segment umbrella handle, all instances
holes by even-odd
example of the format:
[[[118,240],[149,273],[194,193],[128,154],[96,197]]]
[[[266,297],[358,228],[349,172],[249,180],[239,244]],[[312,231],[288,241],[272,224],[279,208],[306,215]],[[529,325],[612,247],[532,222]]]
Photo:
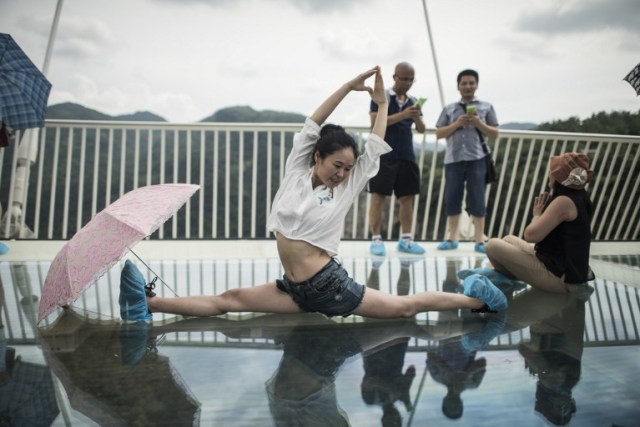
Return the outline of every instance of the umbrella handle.
[[[141,258],[129,247],[129,251],[150,271],[174,294],[174,296],[178,297],[179,296],[176,291],[165,282],[145,261]]]

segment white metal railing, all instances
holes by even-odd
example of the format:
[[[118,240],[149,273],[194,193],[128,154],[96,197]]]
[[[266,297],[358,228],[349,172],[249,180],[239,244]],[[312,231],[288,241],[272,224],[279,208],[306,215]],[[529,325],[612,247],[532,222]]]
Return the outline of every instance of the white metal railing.
[[[171,123],[49,120],[39,134],[37,160],[27,172],[28,189],[21,198],[14,190],[18,158],[16,144],[0,151],[0,202],[5,209],[17,203],[22,206],[23,214],[14,225],[9,215],[5,215],[0,226],[3,236],[42,239],[68,239],[98,212],[126,192],[139,186],[171,182],[197,183],[202,187],[179,213],[152,237],[162,239],[258,239],[269,238],[265,223],[271,202],[280,182],[294,133],[300,129],[301,124],[252,124],[218,123],[176,124]],[[510,233],[521,234],[529,219],[533,197],[547,187],[547,160],[552,155],[567,151],[588,152],[596,177],[589,188],[596,207],[592,227],[595,240],[638,240],[640,236],[640,137],[632,136],[502,130],[499,139],[489,142],[499,170],[499,182],[487,187],[488,212],[486,235],[500,236]],[[445,234],[446,220],[443,211],[443,165],[445,141],[435,139],[435,129],[428,129],[424,135],[415,135],[417,157],[422,175],[422,190],[415,203],[414,220],[416,238],[420,240],[441,240]],[[368,211],[370,198],[364,191],[355,202],[345,224],[344,239],[365,239],[369,237]],[[392,197],[386,211],[385,234],[388,239],[397,237],[397,211],[395,201]],[[348,128],[362,145],[365,140],[368,128]]]

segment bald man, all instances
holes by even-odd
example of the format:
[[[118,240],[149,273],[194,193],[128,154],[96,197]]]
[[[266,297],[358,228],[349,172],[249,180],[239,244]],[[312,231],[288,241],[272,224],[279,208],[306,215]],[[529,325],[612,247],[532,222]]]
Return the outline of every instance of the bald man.
[[[422,117],[421,106],[408,92],[415,80],[415,71],[412,65],[406,62],[402,62],[396,65],[393,76],[394,84],[387,90],[388,106],[388,116],[387,127],[384,139],[394,150],[380,157],[380,168],[378,174],[368,182],[367,191],[371,193],[371,203],[369,216],[372,238],[370,253],[375,256],[386,256],[386,251],[382,235],[382,212],[387,196],[395,195],[399,203],[400,238],[396,247],[399,252],[418,255],[424,254],[424,248],[413,241],[413,207],[415,195],[420,193],[420,171],[415,159],[413,143],[413,124],[417,132],[423,133],[426,129]],[[370,117],[372,125],[375,121],[379,106],[372,101],[370,105]]]

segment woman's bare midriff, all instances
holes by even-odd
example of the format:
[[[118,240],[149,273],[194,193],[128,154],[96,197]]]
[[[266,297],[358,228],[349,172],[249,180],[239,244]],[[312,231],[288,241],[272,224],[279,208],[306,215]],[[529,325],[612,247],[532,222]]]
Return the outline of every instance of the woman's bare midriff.
[[[280,233],[276,233],[276,237],[278,253],[286,275],[291,282],[302,282],[311,278],[318,272],[331,260],[331,256],[324,250],[317,247],[305,241],[288,239]]]

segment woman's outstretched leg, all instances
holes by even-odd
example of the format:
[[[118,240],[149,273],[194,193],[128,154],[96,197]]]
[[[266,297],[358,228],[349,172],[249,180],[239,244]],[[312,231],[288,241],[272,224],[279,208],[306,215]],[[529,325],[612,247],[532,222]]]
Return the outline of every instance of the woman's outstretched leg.
[[[231,312],[253,312],[286,314],[303,312],[290,296],[278,290],[274,282],[253,287],[232,289],[218,295],[209,296],[205,295],[167,298],[155,296],[147,299],[148,308],[151,313],[158,312],[175,314],[187,316],[215,316]]]
[[[159,312],[190,316],[214,316],[232,312],[291,313],[298,313],[303,312],[288,295],[279,291],[274,282],[249,288],[236,288],[214,296],[194,296],[167,298],[156,296],[147,296],[144,277],[133,263],[127,260],[121,273],[120,292],[119,300],[122,319],[128,321],[143,321],[148,322],[152,321],[151,313]]]
[[[411,317],[421,312],[450,310],[467,308],[479,310],[484,308],[490,311],[504,311],[507,307],[506,297],[499,289],[483,276],[474,274],[464,280],[463,284],[465,289],[465,295],[435,291],[428,291],[410,295],[398,296],[384,293],[375,289],[367,288],[361,305],[355,310],[355,314],[367,317],[378,318],[390,318]]]
[[[448,293],[436,291],[427,291],[416,294],[400,296],[385,293],[375,289],[367,288],[361,305],[355,310],[355,314],[366,317],[375,318],[402,318],[411,317],[421,312],[449,310],[462,308],[479,309],[485,304],[482,301],[465,295]]]

